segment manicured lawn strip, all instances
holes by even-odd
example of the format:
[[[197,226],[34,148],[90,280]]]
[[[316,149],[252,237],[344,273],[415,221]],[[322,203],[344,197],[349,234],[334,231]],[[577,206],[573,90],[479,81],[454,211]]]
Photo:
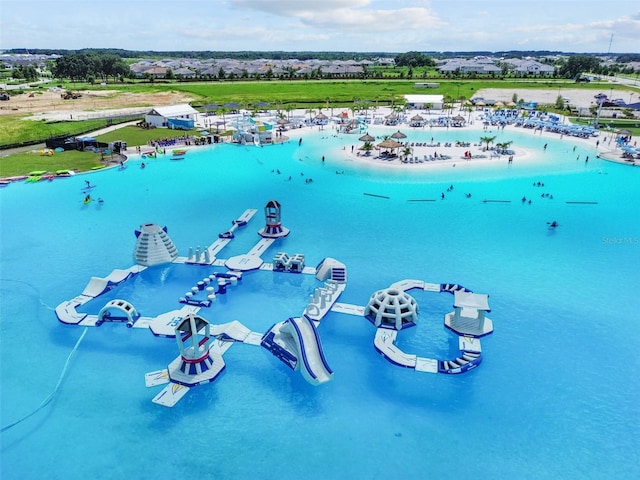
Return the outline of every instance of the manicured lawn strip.
[[[32,171],[43,170],[53,174],[57,171],[65,169],[71,170],[82,171],[90,170],[94,167],[102,165],[101,160],[101,155],[91,152],[75,151],[56,152],[51,156],[45,155],[41,157],[39,149],[29,152],[19,153],[4,157],[0,157],[0,177],[8,177],[21,175],[25,175]]]
[[[0,146],[4,146],[23,143],[24,142],[43,142],[48,138],[54,136],[68,134],[72,136],[106,127],[106,120],[91,120],[72,122],[49,122],[29,120],[24,120],[24,115],[12,116],[0,116]]]
[[[165,128],[145,129],[135,126],[126,126],[114,131],[96,137],[99,142],[107,143],[118,140],[126,142],[128,146],[145,145],[151,140],[182,137],[186,134],[187,136],[197,135],[197,130],[170,130]]]

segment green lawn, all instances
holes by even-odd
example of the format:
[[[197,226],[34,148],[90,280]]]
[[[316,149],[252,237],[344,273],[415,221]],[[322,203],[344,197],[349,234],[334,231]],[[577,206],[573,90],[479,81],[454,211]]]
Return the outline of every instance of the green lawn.
[[[25,175],[32,171],[43,170],[54,174],[57,170],[67,170],[86,171],[104,164],[101,161],[101,155],[90,152],[72,151],[56,152],[51,156],[46,155],[42,156],[38,150],[15,154],[4,157],[0,157],[0,177],[8,177],[12,176]]]
[[[165,128],[145,129],[135,126],[127,126],[114,131],[96,137],[99,142],[107,143],[118,140],[124,141],[130,146],[145,145],[151,140],[182,137],[185,133],[190,136],[197,134],[197,130],[170,130]]]
[[[412,79],[354,80],[306,80],[215,81],[156,83],[142,82],[130,84],[109,84],[105,86],[92,86],[88,84],[76,84],[74,89],[103,89],[124,91],[136,93],[151,93],[165,91],[178,91],[190,94],[197,100],[191,102],[193,106],[200,107],[211,103],[221,105],[228,103],[237,103],[245,108],[259,102],[268,102],[275,108],[288,108],[349,107],[354,105],[354,101],[368,100],[371,104],[387,105],[403,101],[403,95],[413,93],[442,94],[453,99],[462,98],[471,99],[478,90],[488,88],[517,89],[535,89],[576,88],[601,91],[604,87],[615,90],[623,87],[609,84],[589,83],[576,83],[571,80],[561,79],[469,79],[433,78],[425,79],[416,77]],[[424,81],[441,84],[438,89],[416,89],[415,83]]]
[[[43,142],[48,138],[54,136],[68,134],[71,136],[77,135],[102,128],[106,126],[106,120],[92,120],[72,122],[49,122],[29,120],[25,120],[23,115],[0,116],[0,147],[8,145],[34,141]]]

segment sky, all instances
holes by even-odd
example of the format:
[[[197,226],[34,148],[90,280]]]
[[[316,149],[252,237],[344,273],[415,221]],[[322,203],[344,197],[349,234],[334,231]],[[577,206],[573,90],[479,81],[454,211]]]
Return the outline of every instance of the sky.
[[[208,51],[348,51],[352,52],[465,51],[544,50],[571,52],[640,53],[640,7],[636,0],[535,0],[210,0],[0,0],[0,49],[23,48],[79,49],[84,48],[119,48],[131,50],[174,51],[182,50]]]

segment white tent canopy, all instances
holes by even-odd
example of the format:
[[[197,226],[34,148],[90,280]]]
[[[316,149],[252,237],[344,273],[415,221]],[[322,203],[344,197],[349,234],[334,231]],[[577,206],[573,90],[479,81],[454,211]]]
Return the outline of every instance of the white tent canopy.
[[[425,108],[426,105],[429,104],[431,109],[437,110],[441,110],[443,108],[444,96],[441,94],[435,94],[431,95],[423,94],[408,94],[404,96],[405,100],[408,105],[414,108]]]

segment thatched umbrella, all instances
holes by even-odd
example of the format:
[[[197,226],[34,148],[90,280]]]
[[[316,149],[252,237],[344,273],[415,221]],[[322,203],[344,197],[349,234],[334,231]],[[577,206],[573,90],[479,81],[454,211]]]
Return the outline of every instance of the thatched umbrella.
[[[377,145],[380,148],[389,149],[393,149],[401,147],[403,145],[399,142],[398,142],[391,138],[388,138],[383,141]]]
[[[288,124],[289,122],[289,120],[285,118],[280,118],[277,120],[277,124],[282,125]]]
[[[419,122],[424,121],[424,119],[421,115],[417,114],[410,119],[410,121],[415,122]]]
[[[371,142],[375,141],[375,137],[371,136],[371,135],[367,133],[359,138],[359,141],[366,142]]]
[[[396,139],[403,139],[407,138],[407,136],[399,130],[398,131],[392,134],[391,137],[391,138]]]
[[[315,120],[319,120],[324,121],[322,120],[326,120],[329,118],[326,115],[321,112],[315,116]]]

